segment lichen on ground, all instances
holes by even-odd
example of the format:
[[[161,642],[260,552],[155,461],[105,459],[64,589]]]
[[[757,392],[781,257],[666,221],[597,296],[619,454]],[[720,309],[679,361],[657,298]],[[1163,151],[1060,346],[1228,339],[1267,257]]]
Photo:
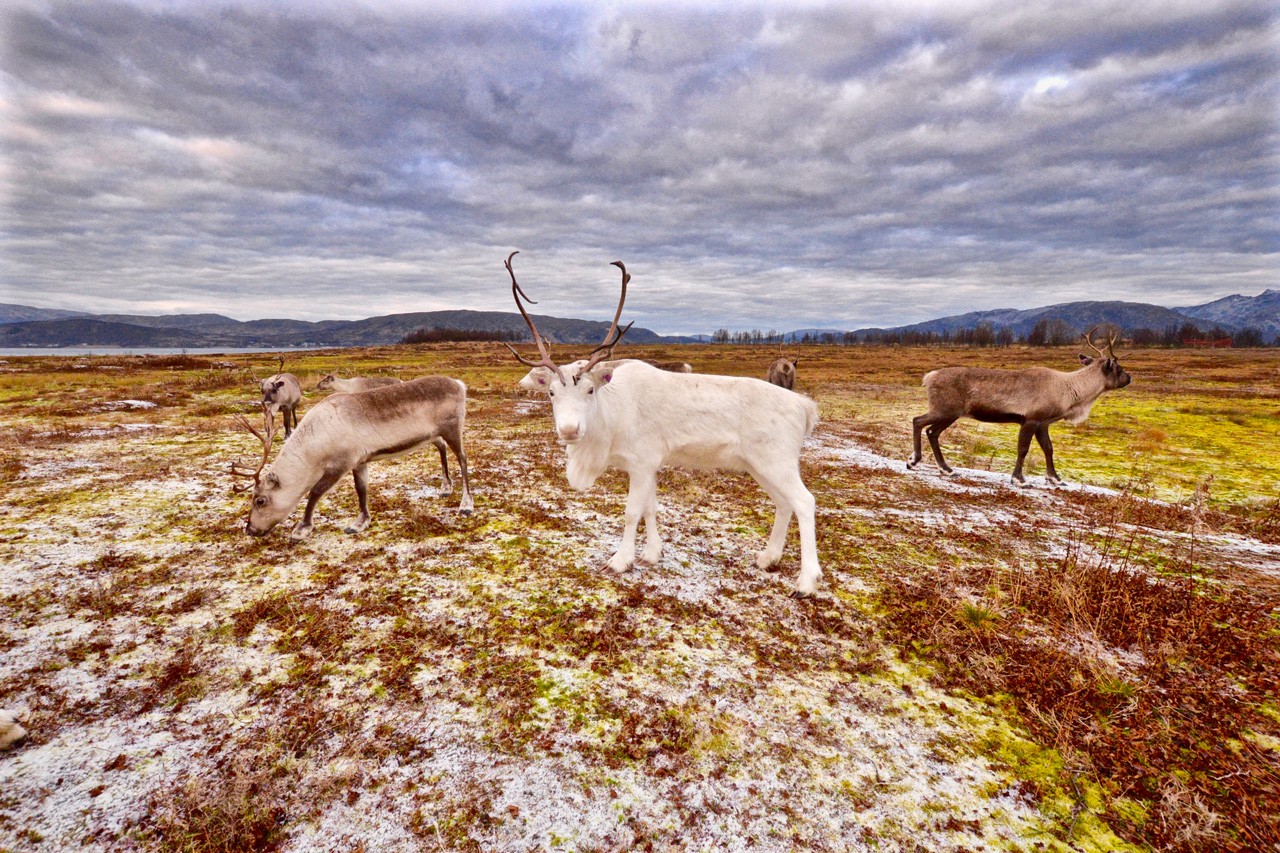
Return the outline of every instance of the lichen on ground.
[[[292,545],[284,528],[259,541],[241,532],[247,497],[230,492],[228,461],[253,449],[229,415],[253,411],[253,376],[275,368],[271,356],[10,360],[0,380],[7,437],[0,439],[0,551],[10,583],[0,601],[0,706],[21,711],[31,741],[0,759],[0,849],[202,850],[634,849],[997,850],[1244,849],[1277,839],[1276,603],[1280,595],[1280,533],[1269,519],[1276,497],[1242,478],[1262,441],[1277,445],[1276,402],[1254,393],[1267,365],[1238,354],[1230,371],[1195,354],[1134,357],[1135,388],[1100,401],[1089,427],[1059,441],[1059,468],[1081,482],[1060,488],[1008,485],[1008,432],[956,429],[958,478],[903,468],[921,364],[930,359],[973,360],[976,352],[814,348],[800,383],[819,400],[825,420],[807,446],[801,469],[817,500],[822,595],[807,602],[787,598],[798,563],[794,530],[779,572],[757,571],[752,558],[772,523],[769,501],[746,475],[666,470],[660,477],[660,519],[668,540],[661,564],[617,575],[601,568],[619,538],[626,478],[611,473],[585,494],[568,490],[545,403],[513,390],[523,370],[494,345],[451,345],[290,355],[307,388],[326,371],[456,375],[469,385],[467,447],[477,508],[469,517],[438,491],[440,462],[434,451],[370,465],[371,528],[356,537],[341,532],[356,510],[349,478],[321,501],[312,538]],[[697,347],[677,353],[703,371],[737,372],[766,357],[749,348]],[[1227,404],[1242,430],[1211,429]],[[1122,467],[1135,454],[1150,460],[1149,471]],[[637,357],[677,357],[658,348],[635,348]],[[1145,422],[1173,407],[1157,435]]]

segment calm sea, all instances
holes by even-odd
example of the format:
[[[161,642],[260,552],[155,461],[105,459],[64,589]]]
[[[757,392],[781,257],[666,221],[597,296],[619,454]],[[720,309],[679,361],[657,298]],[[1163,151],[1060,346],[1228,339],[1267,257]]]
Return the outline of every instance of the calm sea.
[[[202,355],[270,352],[285,352],[324,348],[322,347],[248,347],[244,348],[210,347],[206,348],[194,347],[183,348],[141,347],[136,348],[103,346],[99,347],[88,346],[84,347],[36,347],[0,348],[0,358],[20,356],[60,356],[75,357],[98,356],[175,355]]]

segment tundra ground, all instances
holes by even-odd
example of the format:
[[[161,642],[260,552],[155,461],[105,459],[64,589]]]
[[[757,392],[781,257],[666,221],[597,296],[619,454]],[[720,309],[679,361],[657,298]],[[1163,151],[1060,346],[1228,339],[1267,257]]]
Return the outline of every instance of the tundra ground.
[[[179,850],[1280,850],[1280,610],[1280,377],[1275,351],[1135,352],[1122,359],[1135,384],[1102,397],[1085,427],[1052,430],[1065,488],[1046,487],[1037,448],[1030,453],[1029,489],[1009,485],[1016,428],[959,422],[942,441],[958,477],[943,478],[929,460],[907,473],[911,416],[926,410],[921,374],[942,364],[1073,366],[1074,350],[802,349],[797,388],[817,399],[824,417],[801,463],[819,507],[820,598],[797,602],[786,597],[799,564],[794,527],[779,573],[757,571],[751,557],[767,538],[773,507],[747,475],[665,470],[658,484],[667,548],[660,566],[616,575],[601,568],[620,538],[626,478],[612,473],[585,494],[569,491],[544,400],[514,390],[524,370],[497,344],[293,352],[286,365],[310,389],[321,375],[457,376],[470,386],[466,440],[477,510],[461,516],[455,495],[441,498],[435,450],[370,465],[371,527],[356,537],[341,531],[357,511],[349,477],[320,503],[313,537],[291,545],[284,526],[260,541],[242,533],[248,498],[230,493],[229,461],[256,453],[230,416],[254,411],[256,380],[275,371],[274,356],[11,358],[0,364],[0,554],[7,582],[0,598],[0,707],[20,711],[30,741],[0,758],[0,849]],[[632,347],[622,355],[690,361],[698,371],[761,376],[775,353],[744,347]]]

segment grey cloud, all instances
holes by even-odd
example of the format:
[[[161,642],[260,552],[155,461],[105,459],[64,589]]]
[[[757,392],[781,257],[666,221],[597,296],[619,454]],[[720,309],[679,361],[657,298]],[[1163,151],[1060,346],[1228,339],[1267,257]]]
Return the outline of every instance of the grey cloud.
[[[610,310],[600,266],[621,255],[638,276],[631,306],[639,323],[673,333],[718,327],[896,324],[952,311],[1111,296],[1188,303],[1273,284],[1278,267],[1276,13],[1265,4],[988,4],[945,11],[916,6],[699,8],[571,5],[451,13],[436,7],[382,9],[57,3],[11,9],[3,19],[5,211],[0,300],[105,310],[219,310],[245,317],[287,314],[308,319],[441,307],[507,308],[500,261],[512,247],[550,284],[540,310],[568,315]]]

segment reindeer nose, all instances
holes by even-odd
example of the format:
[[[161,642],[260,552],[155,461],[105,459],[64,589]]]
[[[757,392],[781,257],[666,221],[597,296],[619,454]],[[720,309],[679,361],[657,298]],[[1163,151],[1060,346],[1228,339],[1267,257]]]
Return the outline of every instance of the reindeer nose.
[[[580,436],[581,429],[579,424],[561,426],[558,431],[561,438],[566,441],[576,441]]]

